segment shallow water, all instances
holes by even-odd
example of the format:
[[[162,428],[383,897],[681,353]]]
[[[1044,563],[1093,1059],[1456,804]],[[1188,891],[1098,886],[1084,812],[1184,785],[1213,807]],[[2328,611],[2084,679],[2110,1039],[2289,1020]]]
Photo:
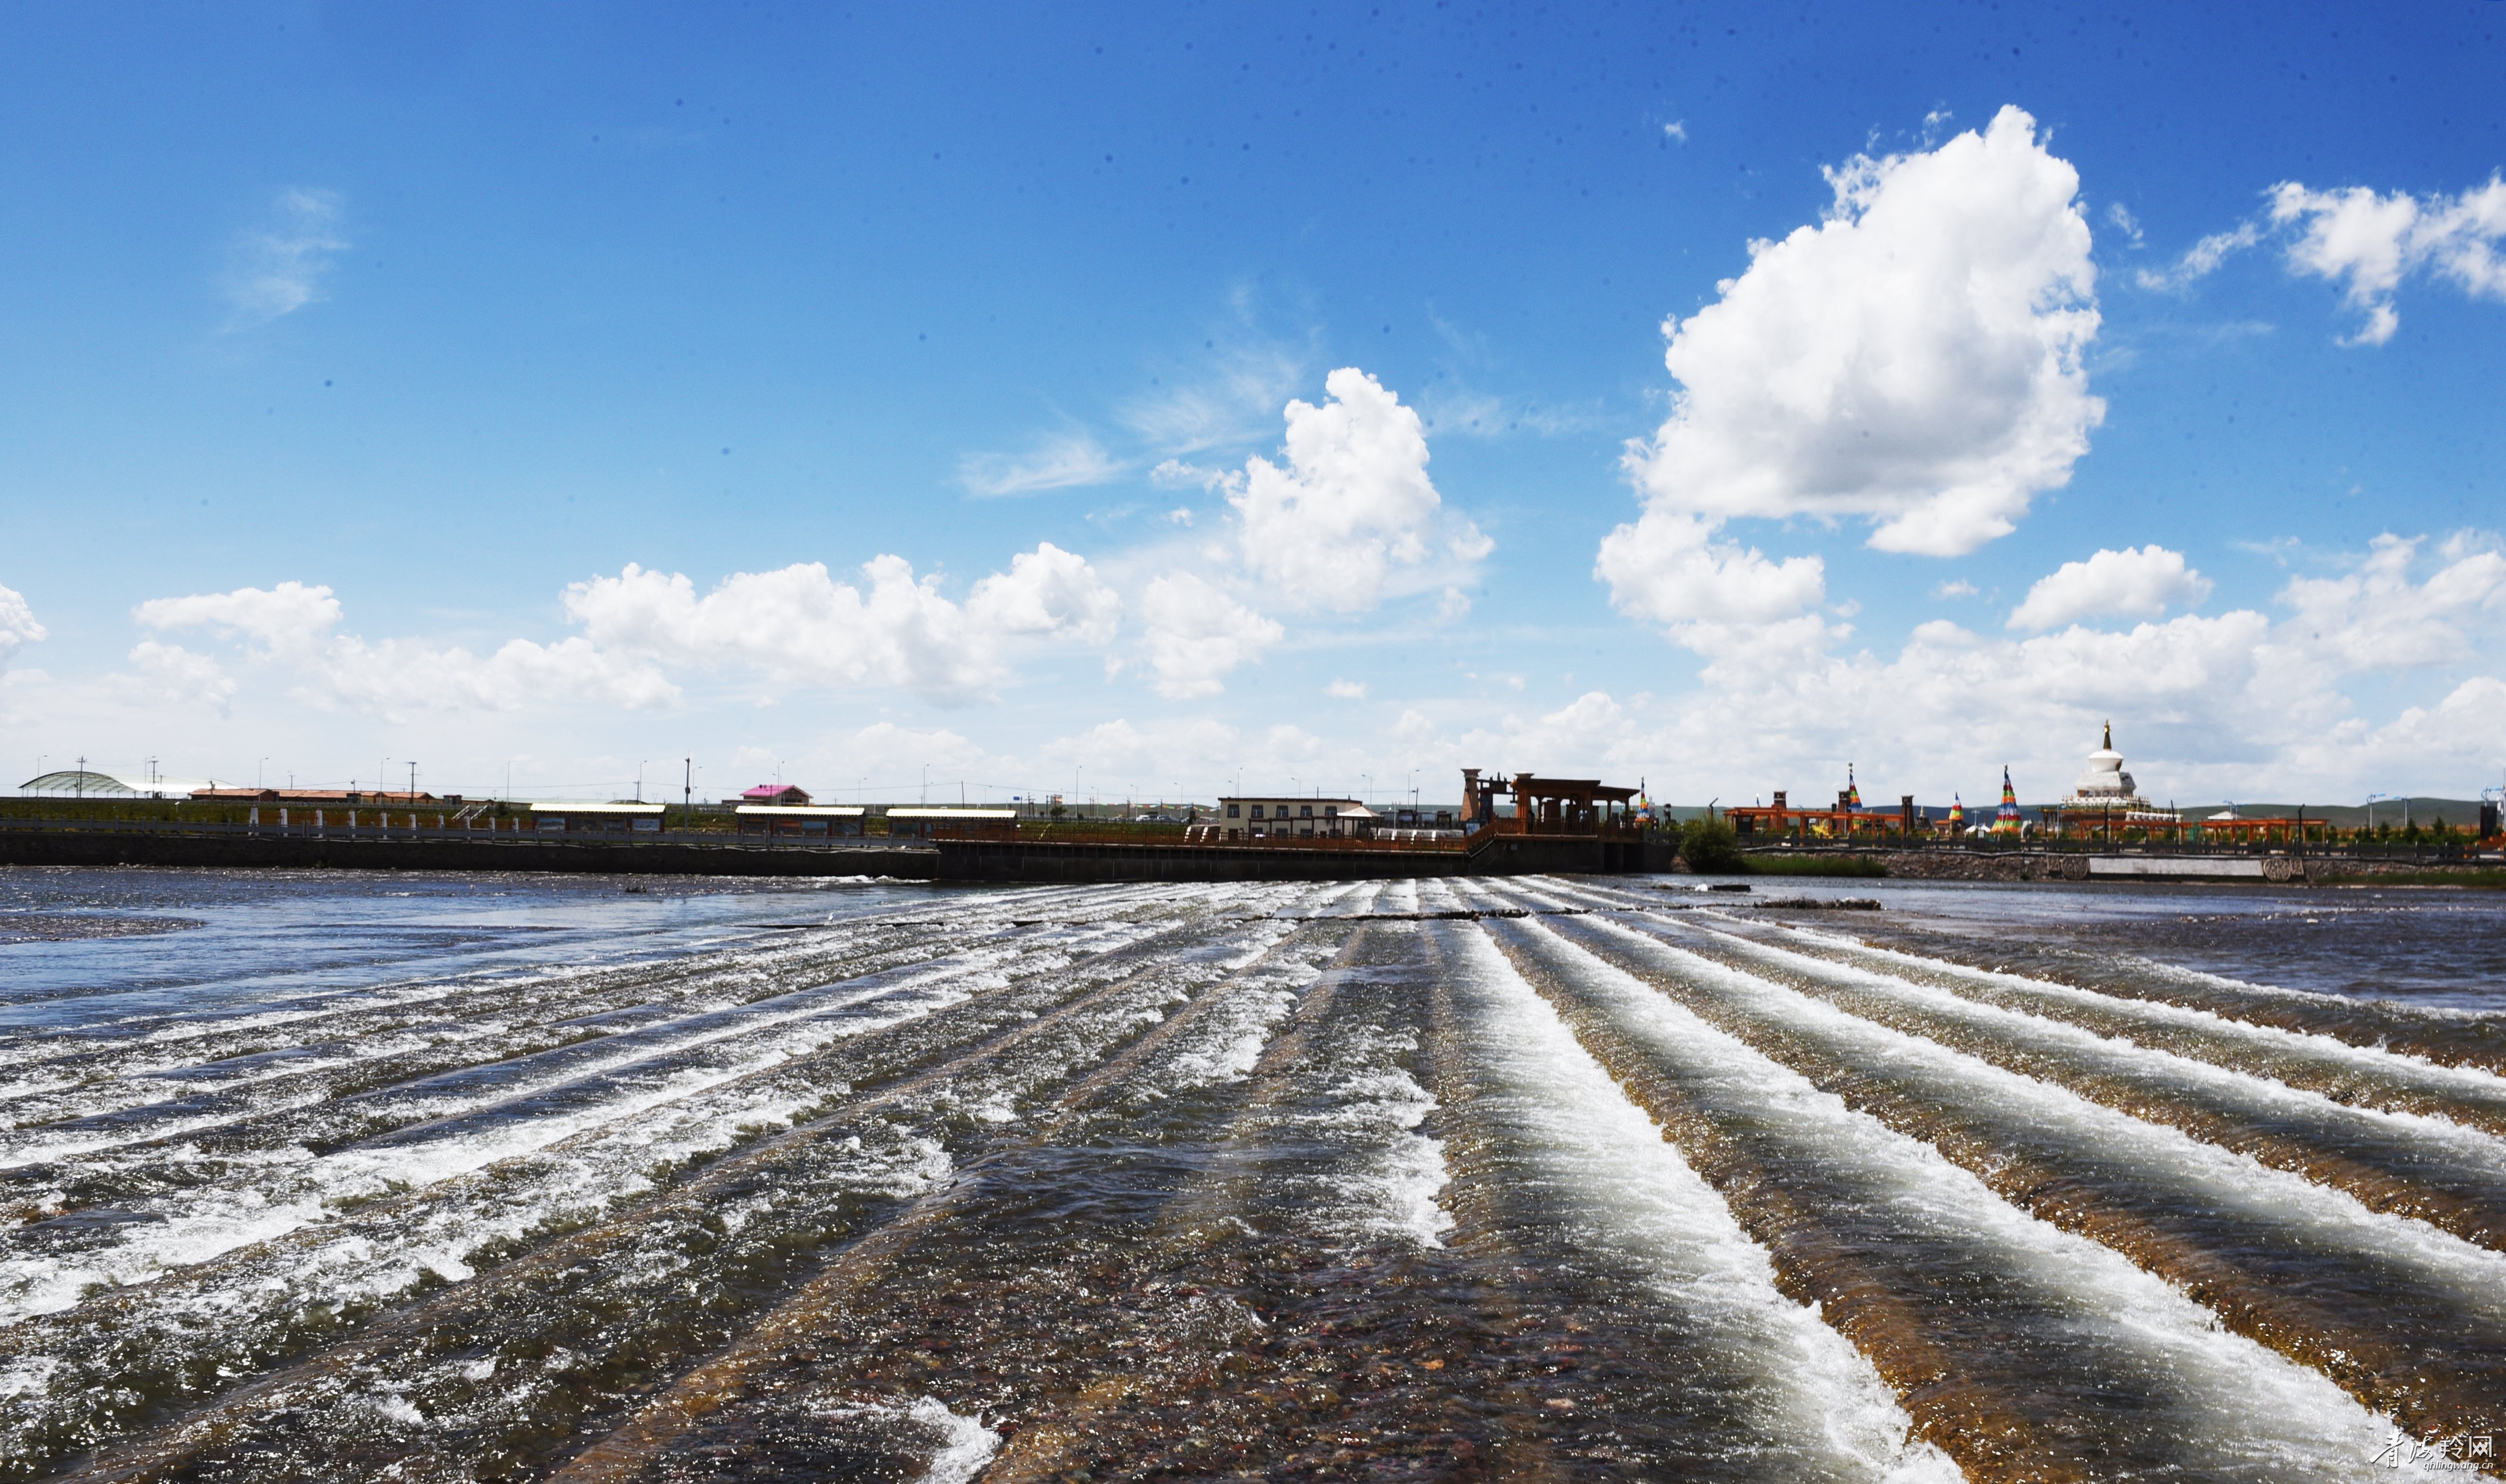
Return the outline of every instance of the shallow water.
[[[2327,1479],[2463,1473],[2468,1437],[2506,1429],[2506,1057],[2498,899],[2466,893],[1788,882],[1708,897],[1672,878],[950,890],[913,885],[18,869],[0,877],[0,1476],[143,1479],[1516,1477],[1757,1479]],[[1877,898],[1880,911],[1756,906],[1768,899]]]

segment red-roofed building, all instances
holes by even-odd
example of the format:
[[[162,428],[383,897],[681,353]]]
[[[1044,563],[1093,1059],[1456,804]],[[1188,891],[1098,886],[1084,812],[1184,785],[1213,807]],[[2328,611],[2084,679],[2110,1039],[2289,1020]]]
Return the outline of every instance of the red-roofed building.
[[[810,796],[797,786],[779,785],[760,785],[744,791],[740,796],[740,803],[751,805],[791,806],[805,806],[810,803]]]

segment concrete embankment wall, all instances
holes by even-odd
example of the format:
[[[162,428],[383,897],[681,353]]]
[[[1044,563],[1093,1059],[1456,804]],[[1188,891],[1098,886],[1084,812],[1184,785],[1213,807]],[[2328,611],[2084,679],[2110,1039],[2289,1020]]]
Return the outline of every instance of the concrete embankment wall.
[[[931,846],[797,847],[733,843],[508,837],[482,839],[118,830],[91,828],[0,830],[0,866],[264,867],[814,877],[867,875],[970,883],[1378,879],[1463,874],[1598,873],[1670,869],[1669,852],[1640,844],[1559,838],[1503,838],[1468,856],[1458,851],[1365,851],[1057,843],[1045,841],[943,841]]]
[[[2475,883],[2498,873],[2496,863],[2362,860],[2344,856],[2153,854],[2099,856],[2085,853],[2020,850],[1972,851],[1945,849],[1902,851],[1879,850],[1806,857],[1803,852],[1750,851],[1752,857],[1791,860],[1816,859],[1871,861],[1892,878],[1997,881],[2237,882],[2277,884],[2399,877],[2421,882],[2456,876]]]
[[[1799,863],[1817,860],[1863,861],[1877,864],[1891,878],[1990,881],[2076,881],[2134,879],[2284,881],[2305,879],[2305,860],[2282,857],[2094,857],[2086,854],[2019,850],[1977,851],[1940,848],[1936,850],[1878,850],[1810,855],[1794,851],[1747,851],[1748,857]]]
[[[1574,838],[1502,837],[1468,855],[1458,851],[1408,851],[1083,844],[1037,841],[947,841],[940,844],[939,880],[975,882],[1030,882],[1320,880],[1410,878],[1463,874],[1606,873],[1669,868],[1669,852],[1661,850],[1659,863],[1649,861],[1645,845]]]
[[[0,831],[0,866],[263,867],[813,877],[866,875],[928,880],[938,875],[939,852],[928,848],[784,849],[759,845],[505,838],[494,841],[251,833],[197,834],[88,829],[53,830],[16,830]]]

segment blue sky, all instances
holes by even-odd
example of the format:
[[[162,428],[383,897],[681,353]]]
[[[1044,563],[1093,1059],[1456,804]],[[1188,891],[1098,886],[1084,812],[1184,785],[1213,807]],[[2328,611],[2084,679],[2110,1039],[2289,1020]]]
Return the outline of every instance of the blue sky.
[[[1777,18],[1753,9],[1207,8],[811,11],[303,6],[12,12],[0,63],[11,214],[0,472],[0,756],[23,777],[75,757],[188,777],[421,775],[447,789],[601,795],[697,758],[700,793],[781,774],[828,793],[1062,792],[1210,795],[1233,786],[1450,794],[1459,764],[1641,777],[1677,801],[1835,789],[1852,761],[1869,794],[1988,795],[2006,761],[2030,796],[2059,793],[2109,713],[2145,791],[2185,799],[2475,792],[2506,766],[2506,564],[2497,471],[2506,463],[2505,3],[2471,0],[2394,13],[1946,7]]]

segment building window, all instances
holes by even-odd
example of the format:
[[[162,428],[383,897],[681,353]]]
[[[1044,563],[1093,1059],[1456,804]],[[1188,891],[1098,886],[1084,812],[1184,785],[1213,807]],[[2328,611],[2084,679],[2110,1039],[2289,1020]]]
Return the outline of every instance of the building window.
[[[1240,804],[1231,803],[1227,807],[1227,817],[1232,819],[1240,817]]]
[[[1336,818],[1338,813],[1336,805],[1326,805],[1324,808],[1324,816],[1327,818]]]
[[[1309,804],[1301,806],[1300,813],[1304,818],[1311,818],[1313,815],[1313,807]]]
[[[1260,820],[1264,818],[1264,806],[1257,803],[1252,806],[1251,813],[1251,819]]]

